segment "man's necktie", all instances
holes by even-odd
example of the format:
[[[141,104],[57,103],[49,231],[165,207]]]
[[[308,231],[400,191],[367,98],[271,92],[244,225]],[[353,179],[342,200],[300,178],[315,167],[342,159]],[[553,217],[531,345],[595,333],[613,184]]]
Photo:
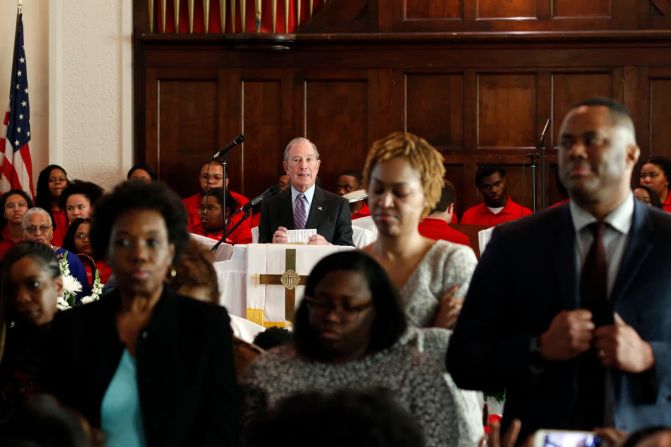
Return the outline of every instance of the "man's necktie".
[[[294,212],[294,225],[295,229],[304,229],[307,219],[306,205],[307,199],[303,193],[299,193],[297,197]]]
[[[597,221],[588,226],[593,236],[593,241],[584,263],[581,275],[581,282],[580,286],[581,296],[581,307],[590,310],[593,315],[593,321],[598,326],[612,324],[613,319],[608,300],[608,266],[606,260],[604,244],[603,240],[606,224],[603,222]]]
[[[596,326],[611,324],[613,319],[608,300],[608,266],[606,260],[603,238],[606,226],[604,222],[598,221],[587,226],[593,236],[593,241],[582,268],[580,280],[581,308],[592,311],[592,320]],[[574,428],[591,430],[596,426],[604,426],[606,411],[606,369],[601,366],[597,353],[593,348],[579,357],[577,383],[577,398],[574,416]]]

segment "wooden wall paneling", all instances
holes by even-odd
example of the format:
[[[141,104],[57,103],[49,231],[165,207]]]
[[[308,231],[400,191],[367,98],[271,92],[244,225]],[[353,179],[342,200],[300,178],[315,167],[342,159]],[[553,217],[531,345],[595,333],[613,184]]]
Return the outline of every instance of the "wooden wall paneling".
[[[143,88],[145,92],[144,114],[145,126],[143,130],[143,136],[144,156],[142,157],[144,161],[155,169],[159,178],[163,180],[165,178],[159,169],[158,156],[158,122],[159,118],[158,113],[158,82],[157,69],[153,68],[147,68]],[[135,156],[136,160],[141,157]]]
[[[463,150],[464,140],[463,136],[464,78],[462,73],[443,73],[434,71],[426,73],[406,72],[405,81],[405,102],[406,130],[427,139],[434,146],[443,150],[450,149]]]
[[[538,0],[508,0],[504,1],[498,0],[471,0],[476,2],[477,6],[477,19],[521,19],[523,18],[532,19],[537,17],[537,11],[536,4]]]
[[[463,20],[464,14],[464,2],[467,0],[444,0],[440,1],[430,0],[403,0],[403,19],[406,20],[421,19]]]
[[[595,69],[590,71],[569,72],[571,71],[554,72],[552,75],[552,90],[551,94],[552,114],[552,128],[551,141],[553,146],[558,146],[558,134],[563,119],[573,105],[585,99],[598,96],[605,97],[612,97],[614,93],[613,82],[613,71],[599,71],[599,69]]]
[[[170,186],[182,196],[192,194],[198,190],[197,175],[200,164],[217,149],[218,137],[218,117],[220,112],[218,101],[218,80],[215,72],[209,71],[184,73],[181,77],[178,69],[171,74],[159,75],[158,86],[158,115],[157,136],[158,168],[162,177],[170,180]]]
[[[366,149],[364,157],[370,147],[375,140],[385,137],[391,132],[401,130],[401,127],[396,127],[394,115],[398,115],[401,108],[399,103],[394,103],[394,83],[392,69],[371,69],[366,71],[366,76],[368,80],[368,107],[369,115],[367,118],[367,124],[368,128],[367,133]]]
[[[287,133],[292,121],[292,99],[293,95],[292,74],[291,70],[243,70],[239,86],[241,93],[241,130],[247,136],[240,155],[240,181],[243,186],[242,190],[250,198],[259,194],[276,181],[283,172],[283,151],[289,140],[295,136]]]
[[[598,17],[605,18],[612,18],[612,2],[618,0],[592,0],[586,1],[564,0],[552,0],[552,18],[567,18],[571,17],[576,18]]]
[[[650,155],[659,155],[671,158],[671,132],[669,132],[669,124],[671,121],[671,91],[671,67],[656,67],[650,69],[649,75],[647,80],[649,93],[648,99],[649,109],[649,151]]]
[[[534,147],[528,152],[529,158],[529,163],[531,166],[533,159],[532,154],[535,155],[537,180],[535,185],[536,189],[536,209],[539,210],[550,204],[550,185],[554,181],[549,172],[548,150],[552,145],[552,126],[549,124],[544,141],[545,141],[544,152],[537,151]],[[536,136],[535,140],[538,145],[540,141],[541,134],[548,119],[552,120],[552,107],[551,103],[552,81],[551,72],[547,70],[540,70],[537,75],[537,109]],[[545,157],[545,172],[543,175],[541,157]],[[530,200],[528,207],[533,209],[533,200]],[[545,204],[543,201],[543,195],[545,192]]]
[[[319,174],[322,187],[333,192],[338,173],[346,169],[362,169],[369,144],[370,119],[375,116],[377,111],[369,109],[376,103],[371,96],[369,74],[366,70],[331,70],[327,72],[321,72],[317,70],[307,70],[300,75],[303,84],[302,99],[304,111],[304,135],[315,143],[319,149],[322,162]]]
[[[535,147],[535,133],[537,118],[537,81],[535,73],[516,73],[500,72],[496,73],[478,73],[477,99],[478,112],[477,116],[478,142],[478,149],[487,148],[518,148],[522,147],[531,148]]]
[[[445,178],[450,181],[454,185],[457,192],[457,196],[455,210],[457,216],[461,216],[464,210],[465,210],[463,197],[460,196],[459,191],[463,189],[464,183],[470,181],[464,177],[464,173],[465,169],[463,164],[446,164],[446,171]]]

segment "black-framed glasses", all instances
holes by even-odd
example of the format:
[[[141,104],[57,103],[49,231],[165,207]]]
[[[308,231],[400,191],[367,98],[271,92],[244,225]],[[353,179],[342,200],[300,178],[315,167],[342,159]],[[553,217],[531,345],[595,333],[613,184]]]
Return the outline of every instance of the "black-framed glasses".
[[[326,315],[330,312],[333,311],[342,318],[356,318],[364,311],[373,305],[372,299],[366,302],[360,303],[352,302],[348,300],[333,300],[306,296],[303,298],[306,303],[309,311],[316,315],[321,316]]]

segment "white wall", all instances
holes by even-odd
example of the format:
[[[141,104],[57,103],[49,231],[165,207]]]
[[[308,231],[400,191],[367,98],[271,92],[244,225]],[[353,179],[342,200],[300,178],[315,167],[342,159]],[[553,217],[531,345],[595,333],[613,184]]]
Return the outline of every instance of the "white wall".
[[[127,0],[24,0],[24,26],[30,90],[32,139],[31,146],[33,156],[35,181],[40,170],[50,162],[63,165],[71,178],[81,178],[95,181],[107,189],[124,177],[125,172],[132,163],[132,69],[131,62],[132,2]],[[0,110],[4,111],[7,107],[9,91],[9,76],[16,12],[16,2],[4,0],[0,4]]]

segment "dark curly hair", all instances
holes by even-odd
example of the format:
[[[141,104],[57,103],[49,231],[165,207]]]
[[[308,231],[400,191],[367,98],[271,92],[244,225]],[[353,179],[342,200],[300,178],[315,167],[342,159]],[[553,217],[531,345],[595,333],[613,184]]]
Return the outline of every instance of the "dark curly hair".
[[[67,173],[64,168],[59,165],[51,164],[44,168],[40,173],[37,180],[35,204],[36,206],[44,209],[50,212],[52,205],[52,200],[53,198],[49,189],[49,178],[52,171],[56,169],[60,170],[65,174],[67,185],[69,185],[69,180],[67,180]]]
[[[486,164],[478,167],[475,176],[475,183],[476,187],[480,187],[484,178],[492,175],[498,172],[502,178],[506,178],[506,170],[502,166],[494,164]]]
[[[264,447],[268,445],[279,447],[304,447],[318,445],[322,447],[388,447],[423,447],[425,443],[422,429],[412,414],[395,399],[391,391],[380,388],[370,388],[365,390],[344,390],[329,394],[316,392],[298,393],[281,400],[274,408],[260,412],[252,420],[246,433],[249,447]]]
[[[167,229],[169,242],[175,246],[175,256],[172,263],[177,262],[189,238],[187,227],[188,220],[186,210],[179,197],[168,186],[161,182],[153,182],[149,183],[132,181],[126,181],[116,186],[112,192],[104,195],[97,204],[94,210],[90,239],[96,259],[106,259],[109,242],[113,226],[119,216],[130,210],[152,210],[158,212],[163,218]]]
[[[215,197],[219,204],[219,205],[223,206],[224,196],[224,189],[218,187],[216,188],[212,188],[207,191],[203,196],[211,196]],[[239,206],[240,206],[238,202],[234,199],[227,189],[225,193],[226,203],[226,208],[230,210],[231,216]]]
[[[643,164],[652,164],[658,166],[664,173],[667,181],[671,182],[671,160],[665,157],[661,156],[653,156],[646,160]]]
[[[66,233],[63,239],[62,247],[72,253],[77,254],[77,251],[75,247],[75,239],[79,226],[83,223],[92,223],[91,219],[87,218],[77,218],[70,224]]]
[[[399,292],[393,284],[385,271],[372,257],[360,251],[353,250],[335,253],[328,256],[319,261],[312,270],[306,283],[305,296],[314,296],[316,287],[327,274],[334,271],[347,271],[361,273],[366,280],[372,296],[373,307],[376,313],[375,319],[372,325],[368,353],[373,353],[381,351],[394,345],[405,331],[407,327],[407,323],[401,303]],[[312,359],[321,359],[324,355],[320,347],[317,335],[309,322],[308,315],[309,311],[307,301],[303,299],[295,314],[294,329],[294,339],[296,350],[305,357]]]
[[[151,178],[152,180],[156,181],[158,178],[156,173],[155,170],[148,165],[144,163],[137,163],[130,168],[127,174],[127,179],[131,179],[130,178],[134,171],[139,170],[143,170],[147,172]]]
[[[7,223],[7,220],[4,215],[4,211],[6,203],[9,197],[13,195],[18,195],[22,196],[27,203],[27,210],[33,207],[33,202],[29,194],[23,190],[19,189],[12,189],[3,194],[0,200],[2,212],[0,215],[0,231],[4,228]]]
[[[101,198],[104,192],[103,188],[96,184],[95,183],[82,180],[72,180],[63,191],[59,199],[59,207],[64,210],[66,209],[67,198],[75,194],[80,194],[86,197],[89,201],[91,206],[95,206],[96,202]]]

